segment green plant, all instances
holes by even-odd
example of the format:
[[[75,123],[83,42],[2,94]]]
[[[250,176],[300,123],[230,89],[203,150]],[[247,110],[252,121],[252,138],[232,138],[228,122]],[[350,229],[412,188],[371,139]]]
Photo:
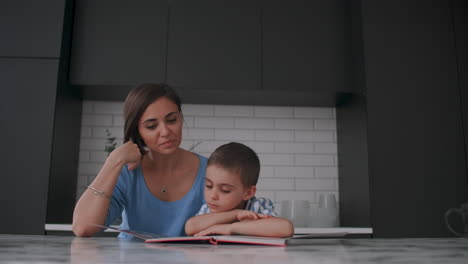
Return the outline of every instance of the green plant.
[[[116,138],[117,137],[112,137],[112,135],[108,128],[107,130],[106,128],[106,135],[107,135],[106,139],[105,152],[107,152],[107,157],[116,147],[117,143],[115,142]]]

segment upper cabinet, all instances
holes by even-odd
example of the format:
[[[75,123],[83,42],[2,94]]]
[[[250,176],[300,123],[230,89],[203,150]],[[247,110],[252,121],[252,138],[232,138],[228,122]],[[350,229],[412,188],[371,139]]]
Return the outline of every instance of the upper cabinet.
[[[168,6],[167,1],[159,0],[142,0],[138,1],[114,0],[81,0],[76,2],[75,18],[71,61],[70,80],[71,84],[88,85],[123,85],[132,86],[144,82],[160,82],[165,81],[166,46],[168,15]],[[104,93],[113,94],[112,90]]]
[[[198,90],[232,91],[247,90],[258,90],[261,86],[261,40],[260,9],[256,1],[247,0],[235,1],[203,0],[198,1],[188,0],[176,0],[170,2],[170,17],[168,47],[167,82],[176,87]]]
[[[29,58],[33,57],[48,58],[59,58],[61,45],[63,17],[65,6],[65,0],[46,0],[42,1],[30,0],[2,0],[0,3],[0,32],[1,36],[0,47],[0,57],[8,57]]]
[[[311,91],[322,92],[326,91],[347,92],[351,91],[350,78],[349,42],[347,26],[348,22],[348,9],[344,0],[320,0],[316,1],[302,0],[264,0],[263,4],[262,21],[263,28],[262,32],[263,40],[263,87],[268,90]]]
[[[335,105],[336,92],[349,92],[349,61],[346,1],[321,1],[251,0],[228,1],[206,0],[139,1],[135,2],[102,0],[98,1],[85,0],[77,2],[71,71],[71,82],[82,87],[85,99],[123,99],[131,87],[143,82],[165,82],[175,87],[186,103],[235,104],[281,105]]]

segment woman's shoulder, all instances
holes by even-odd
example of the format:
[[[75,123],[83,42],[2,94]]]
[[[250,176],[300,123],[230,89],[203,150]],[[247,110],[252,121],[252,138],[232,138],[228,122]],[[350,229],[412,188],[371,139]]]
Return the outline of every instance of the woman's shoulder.
[[[183,150],[184,152],[185,160],[193,167],[197,167],[201,165],[205,167],[207,167],[206,166],[208,159],[208,158],[199,154],[187,150]]]
[[[128,169],[127,165],[123,166],[123,167],[120,173],[118,182],[121,184],[125,184],[126,185],[130,184],[135,181],[139,177],[137,176],[142,175],[141,170],[141,163],[140,165],[135,168],[136,169],[130,170]]]

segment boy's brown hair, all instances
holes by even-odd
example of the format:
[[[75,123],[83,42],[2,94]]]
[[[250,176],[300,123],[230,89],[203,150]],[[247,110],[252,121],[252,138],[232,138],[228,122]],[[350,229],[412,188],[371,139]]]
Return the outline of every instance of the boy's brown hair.
[[[235,142],[231,142],[220,146],[211,154],[208,160],[207,166],[212,165],[217,165],[227,170],[234,172],[240,176],[242,182],[245,187],[255,186],[257,184],[260,170],[260,162],[258,157],[256,153],[249,147],[243,144]]]

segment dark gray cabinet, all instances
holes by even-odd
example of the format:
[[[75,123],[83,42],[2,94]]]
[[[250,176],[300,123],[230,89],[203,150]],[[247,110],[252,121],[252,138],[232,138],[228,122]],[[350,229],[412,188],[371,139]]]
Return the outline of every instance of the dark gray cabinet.
[[[71,28],[73,9],[73,0],[21,1],[2,1],[0,5],[0,34],[3,38],[0,44],[0,85],[2,92],[0,108],[1,137],[4,141],[0,153],[0,157],[4,162],[2,182],[0,186],[0,200],[4,213],[0,219],[0,233],[19,234],[44,234],[46,221],[50,223],[70,223],[75,199],[77,166],[81,113],[81,102],[79,96],[71,90],[67,83]]]
[[[355,141],[362,143],[354,150],[341,143],[338,134],[338,145],[342,152],[340,156],[340,192],[349,193],[358,191],[369,192],[369,201],[370,223],[373,228],[375,237],[441,237],[450,235],[444,223],[444,214],[446,210],[468,201],[468,190],[464,131],[462,119],[462,104],[464,99],[460,95],[460,89],[466,88],[459,67],[460,54],[466,54],[466,46],[456,45],[452,2],[440,0],[426,1],[387,1],[363,0],[361,8],[362,16],[363,59],[365,70],[362,76],[366,90],[366,101],[355,100],[355,104],[340,106],[337,110],[337,119],[348,130],[339,132],[351,136],[353,132]],[[354,184],[348,180],[341,182],[341,177],[352,177],[353,173],[359,180],[368,173],[369,186]],[[347,125],[341,119],[348,117],[357,118],[353,125]],[[342,210],[346,217],[352,217],[353,206]],[[353,140],[342,136],[343,142],[352,145]],[[356,127],[360,124],[368,124],[364,131]],[[362,151],[362,145],[367,146],[366,151]],[[369,215],[365,211],[361,216]],[[362,135],[367,135],[365,142]]]
[[[65,1],[61,0],[48,0],[42,1],[20,0],[4,0],[0,2],[0,31],[1,35],[0,48],[0,57],[16,57],[25,58],[29,57],[56,58],[60,56],[60,45],[62,34],[62,24]]]
[[[260,55],[261,41],[260,8],[256,1],[243,0],[239,1],[228,1],[206,0],[199,1],[181,0],[171,1],[168,48],[167,82],[177,87],[193,90],[196,94],[197,90],[232,91],[240,91],[244,90],[251,91],[259,90],[261,86],[260,79],[261,59]]]
[[[122,0],[81,0],[76,2],[70,76],[70,83],[81,85],[95,85],[110,86],[115,85],[132,86],[144,82],[161,82],[165,80],[166,46],[168,11],[168,1],[158,0],[126,1]],[[117,92],[110,88],[102,93],[111,94]],[[125,92],[117,91],[124,94]]]
[[[262,8],[262,66],[263,90],[273,90],[331,92],[349,92],[353,90],[350,82],[350,53],[349,30],[348,26],[349,20],[347,1],[337,1],[321,0],[317,1],[299,0],[278,0],[270,1],[263,1]]]
[[[185,103],[281,105],[334,105],[337,93],[350,92],[349,79],[349,49],[347,23],[348,19],[346,1],[276,1],[272,2],[260,0],[224,1],[207,0],[197,1],[180,0],[168,1],[141,1],[134,3],[123,1],[95,1],[85,0],[77,2],[71,68],[71,83],[81,87],[84,99],[113,100],[123,100],[131,87],[143,82],[166,82],[177,88]]]
[[[465,150],[467,169],[468,172],[468,47],[468,5],[466,1],[462,0],[453,0],[453,19],[454,23],[455,45],[456,49],[459,83],[460,100],[462,109],[462,114],[465,145]],[[467,175],[467,184],[468,182],[468,173]]]
[[[58,60],[54,59],[44,60],[33,58],[26,59],[12,58],[0,58],[0,85],[2,89],[2,102],[0,106],[0,121],[2,125],[1,136],[4,140],[0,153],[0,158],[5,162],[2,171],[2,184],[0,184],[0,202],[3,212],[0,221],[0,233],[21,234],[43,234],[46,216],[48,185],[50,162],[50,155],[52,147],[52,137],[58,69]]]

